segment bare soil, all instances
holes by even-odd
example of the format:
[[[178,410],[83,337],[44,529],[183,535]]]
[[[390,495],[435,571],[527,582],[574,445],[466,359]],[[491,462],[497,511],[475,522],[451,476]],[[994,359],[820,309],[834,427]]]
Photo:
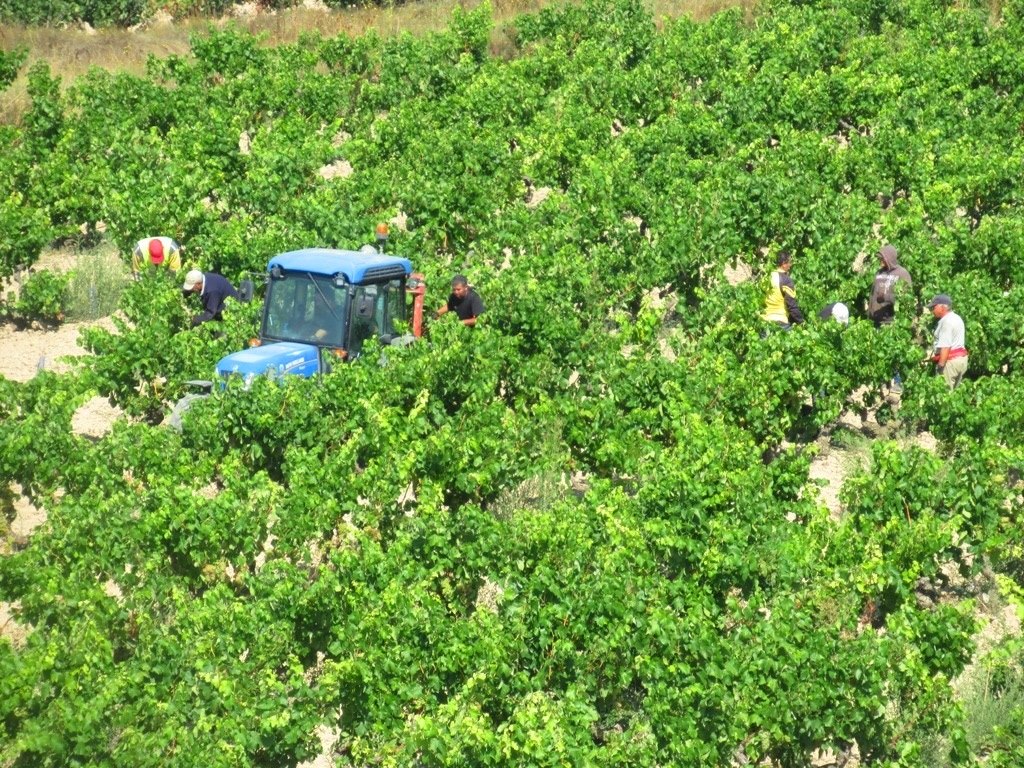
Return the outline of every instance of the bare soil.
[[[87,325],[99,325],[112,329],[109,319],[94,323],[66,323],[54,328],[32,328],[22,330],[11,324],[0,325],[0,346],[6,351],[0,358],[0,376],[19,382],[26,382],[43,369],[59,373],[67,373],[72,367],[62,358],[87,354],[78,344],[79,331]]]
[[[832,519],[837,521],[841,518],[843,511],[839,496],[840,491],[848,471],[851,461],[856,461],[855,457],[849,456],[847,451],[836,448],[824,447],[822,451],[814,458],[809,469],[808,477],[811,482],[820,482],[818,489],[819,498],[829,511]]]
[[[0,348],[5,351],[0,357],[0,375],[10,380],[25,383],[43,370],[59,373],[67,373],[73,370],[68,358],[89,354],[78,342],[80,331],[86,327],[98,326],[114,332],[115,327],[109,317],[88,323],[68,322],[52,328],[37,326],[22,328],[10,323],[0,323]],[[93,398],[79,409],[73,421],[74,432],[81,435],[99,437],[107,432],[120,413],[103,398]],[[34,266],[35,270],[65,271],[73,267],[76,262],[75,252],[68,248],[45,249]],[[17,281],[13,279],[0,284],[0,291],[5,297],[10,291],[16,295],[19,287]]]
[[[73,368],[66,358],[88,354],[78,343],[79,331],[87,325],[98,325],[113,330],[113,326],[108,318],[94,323],[65,323],[54,329],[19,329],[9,324],[0,325],[0,346],[5,352],[0,357],[0,375],[13,381],[26,382],[43,369],[58,373],[67,373]],[[109,431],[113,423],[121,414],[120,410],[110,406],[105,398],[96,397],[84,404],[76,413],[72,423],[75,433],[86,436],[99,437]]]

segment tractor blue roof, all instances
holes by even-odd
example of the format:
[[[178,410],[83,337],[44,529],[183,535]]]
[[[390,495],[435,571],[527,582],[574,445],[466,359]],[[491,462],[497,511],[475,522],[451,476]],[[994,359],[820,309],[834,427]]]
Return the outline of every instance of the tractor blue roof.
[[[407,259],[392,255],[322,248],[308,248],[275,255],[268,263],[268,271],[275,266],[279,266],[287,272],[306,272],[314,274],[330,276],[339,273],[343,274],[349,283],[357,283],[390,279],[411,274],[413,264]]]

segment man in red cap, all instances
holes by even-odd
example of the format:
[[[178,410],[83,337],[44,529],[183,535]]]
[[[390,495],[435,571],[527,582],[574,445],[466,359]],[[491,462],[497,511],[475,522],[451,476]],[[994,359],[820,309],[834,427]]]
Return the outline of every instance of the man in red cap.
[[[133,252],[132,259],[132,275],[138,280],[145,268],[152,268],[165,267],[173,272],[179,271],[181,267],[180,246],[172,239],[168,237],[150,237],[139,240]]]

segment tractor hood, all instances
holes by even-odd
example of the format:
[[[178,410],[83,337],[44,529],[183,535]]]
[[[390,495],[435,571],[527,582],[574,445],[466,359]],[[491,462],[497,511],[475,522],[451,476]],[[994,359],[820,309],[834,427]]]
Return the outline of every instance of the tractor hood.
[[[233,353],[221,359],[215,369],[219,376],[226,379],[232,375],[238,375],[248,380],[255,376],[267,374],[271,376],[292,375],[311,377],[319,371],[319,355],[317,347],[293,342],[280,342],[267,344]]]

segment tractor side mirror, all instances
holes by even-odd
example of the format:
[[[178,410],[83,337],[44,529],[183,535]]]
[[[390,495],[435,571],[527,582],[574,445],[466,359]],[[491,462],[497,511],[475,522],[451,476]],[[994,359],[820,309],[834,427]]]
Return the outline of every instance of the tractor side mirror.
[[[373,297],[369,296],[362,296],[357,303],[355,309],[355,315],[360,318],[367,319],[372,318],[374,314],[375,304]]]
[[[253,281],[250,279],[243,279],[239,285],[239,300],[244,303],[248,303],[253,299],[255,288]]]

